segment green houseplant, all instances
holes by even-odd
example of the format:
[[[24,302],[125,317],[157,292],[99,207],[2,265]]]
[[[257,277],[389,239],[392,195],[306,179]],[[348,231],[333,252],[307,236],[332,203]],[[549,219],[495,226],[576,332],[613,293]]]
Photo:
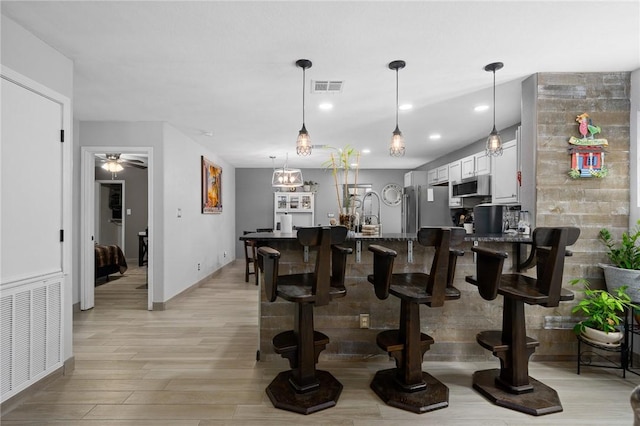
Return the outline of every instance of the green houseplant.
[[[357,185],[359,166],[360,152],[348,145],[340,149],[335,149],[336,152],[332,152],[328,161],[323,164],[327,169],[331,170],[334,180],[338,206],[338,211],[340,219],[340,224],[344,225],[351,229],[355,219],[356,206],[352,199],[348,189],[350,182],[350,174],[353,174],[353,184]],[[340,187],[342,184],[342,191]]]
[[[636,308],[626,291],[628,287],[624,286],[618,287],[614,293],[610,293],[605,290],[591,288],[588,281],[583,278],[579,278],[570,281],[570,285],[583,284],[585,297],[572,309],[572,313],[581,313],[587,317],[575,325],[573,329],[576,334],[585,336],[592,340],[600,341],[607,344],[614,344],[618,342],[622,339],[622,334],[618,329],[626,309]],[[602,332],[600,333],[593,333],[593,329]]]
[[[619,242],[615,241],[611,233],[608,229],[604,228],[600,230],[599,237],[607,249],[607,256],[614,265],[598,264],[603,270],[608,291],[613,294],[620,286],[627,286],[629,295],[633,301],[640,301],[640,245],[640,220],[638,220],[635,227],[628,232],[624,232]]]

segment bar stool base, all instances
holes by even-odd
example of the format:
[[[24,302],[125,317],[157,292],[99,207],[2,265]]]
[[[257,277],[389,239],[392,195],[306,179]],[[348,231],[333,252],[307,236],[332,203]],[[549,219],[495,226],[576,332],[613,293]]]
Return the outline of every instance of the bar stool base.
[[[291,375],[291,369],[278,374],[265,390],[274,407],[285,410],[307,415],[315,412],[335,406],[343,388],[342,384],[329,372],[321,370],[316,370],[316,378],[319,384],[318,389],[309,392],[301,393],[296,392],[289,382]]]
[[[448,397],[449,389],[441,382],[426,372],[422,371],[422,377],[427,386],[426,389],[414,392],[401,391],[395,380],[397,368],[390,369],[378,371],[375,375],[370,386],[373,391],[388,405],[408,411],[420,414],[438,409],[445,408],[448,406]]]
[[[536,416],[544,415],[563,411],[559,398],[555,390],[531,377],[528,378],[533,388],[532,392],[517,394],[512,394],[497,386],[496,381],[500,374],[500,369],[492,369],[473,372],[473,387],[485,397],[497,405],[517,411]]]

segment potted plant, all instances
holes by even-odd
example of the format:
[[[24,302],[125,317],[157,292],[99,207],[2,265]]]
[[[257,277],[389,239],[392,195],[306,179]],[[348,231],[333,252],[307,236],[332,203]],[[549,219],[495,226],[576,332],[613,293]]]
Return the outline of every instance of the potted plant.
[[[590,288],[589,282],[583,278],[570,280],[570,285],[583,284],[585,297],[572,309],[572,313],[580,313],[588,317],[576,324],[573,329],[576,334],[585,337],[589,340],[607,345],[615,345],[619,343],[624,334],[618,329],[626,309],[636,308],[626,291],[628,287],[624,286],[618,287],[613,294],[601,289],[594,290]]]
[[[607,256],[614,265],[602,264],[598,264],[603,270],[608,291],[613,294],[616,289],[622,286],[628,286],[628,293],[632,300],[636,302],[640,301],[640,247],[638,246],[640,235],[640,220],[638,220],[636,226],[628,232],[623,233],[620,242],[615,242],[610,231],[606,228],[600,229],[599,238],[607,248]]]
[[[318,183],[311,180],[307,181],[304,181],[303,188],[305,192],[316,192]]]
[[[354,179],[353,184],[357,185],[358,174],[359,166],[360,152],[348,145],[340,149],[336,149],[337,153],[332,152],[328,161],[323,164],[326,168],[332,171],[336,191],[340,224],[345,226],[351,230],[355,222],[356,205],[353,201],[348,189],[350,171]],[[342,191],[339,189],[342,183]]]

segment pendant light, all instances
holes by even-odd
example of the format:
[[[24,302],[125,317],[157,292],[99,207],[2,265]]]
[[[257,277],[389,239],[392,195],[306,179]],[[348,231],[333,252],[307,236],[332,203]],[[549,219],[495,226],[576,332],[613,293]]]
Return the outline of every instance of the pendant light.
[[[486,65],[484,69],[488,72],[493,72],[493,128],[486,142],[486,154],[489,156],[501,156],[503,151],[501,138],[496,128],[495,110],[496,106],[495,95],[495,72],[503,68],[504,64],[501,62],[497,62]]]
[[[302,187],[304,182],[302,174],[300,169],[287,168],[288,157],[287,153],[287,158],[283,167],[281,168],[274,168],[272,178],[272,187],[281,188],[289,188]],[[272,164],[276,156],[271,156]]]
[[[389,151],[390,155],[396,157],[404,156],[405,152],[405,145],[404,138],[398,126],[398,113],[399,109],[398,94],[398,71],[406,66],[406,62],[401,60],[396,60],[389,63],[388,66],[391,69],[396,71],[396,126],[393,134]]]
[[[310,137],[306,129],[305,124],[305,86],[306,70],[312,66],[312,61],[305,59],[300,59],[296,61],[296,66],[303,69],[303,73],[302,110],[302,127],[299,133],[296,144],[296,151],[299,156],[306,156],[310,155],[312,151],[312,147]]]

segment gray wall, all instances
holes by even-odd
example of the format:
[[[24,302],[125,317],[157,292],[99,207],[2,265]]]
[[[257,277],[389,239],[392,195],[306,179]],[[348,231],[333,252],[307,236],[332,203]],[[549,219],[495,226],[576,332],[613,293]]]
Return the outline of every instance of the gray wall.
[[[148,177],[147,169],[142,169],[131,167],[127,167],[121,172],[119,172],[116,179],[125,181],[125,209],[131,209],[131,215],[126,215],[126,211],[123,212],[123,218],[125,222],[125,256],[128,261],[138,258],[138,232],[144,231],[147,227],[148,223]],[[96,180],[107,180],[111,179],[111,173],[99,167],[95,168]]]
[[[272,169],[238,169],[236,171],[236,233],[237,237],[241,236],[245,230],[254,230],[258,228],[273,228],[274,188],[271,187]],[[338,206],[333,177],[330,171],[323,169],[302,169],[303,179],[318,182],[318,189],[315,199],[315,213],[314,218],[315,224],[324,225],[329,225],[329,213],[338,214]],[[403,186],[404,174],[410,170],[392,169],[360,169],[358,176],[358,183],[371,184],[373,190],[379,193],[386,184],[393,183]],[[399,233],[401,229],[401,206],[387,206],[383,203],[381,207],[381,222],[384,233]],[[236,258],[244,259],[243,246],[238,240],[236,247]]]

